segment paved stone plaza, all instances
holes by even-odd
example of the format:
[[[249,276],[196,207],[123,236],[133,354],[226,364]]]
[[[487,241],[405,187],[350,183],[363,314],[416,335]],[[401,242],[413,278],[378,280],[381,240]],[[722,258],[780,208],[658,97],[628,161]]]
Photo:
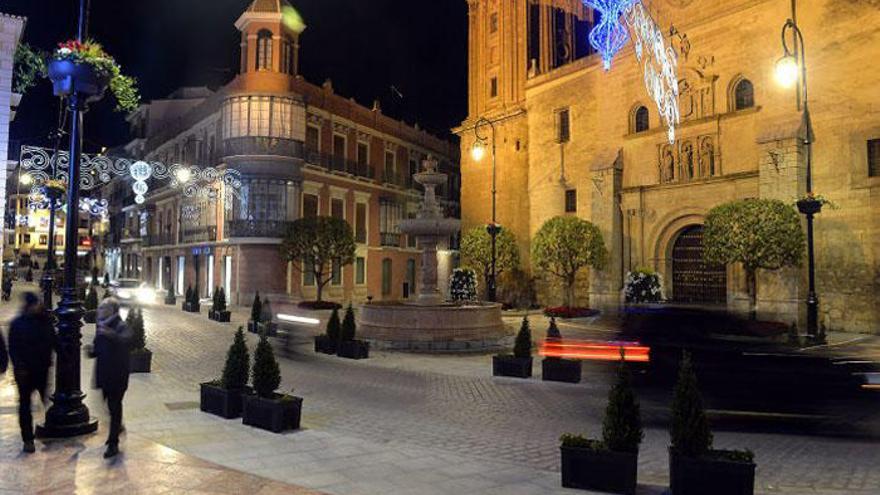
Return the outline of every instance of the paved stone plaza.
[[[230,469],[331,494],[529,494],[584,493],[560,489],[558,466],[558,436],[565,432],[600,433],[608,376],[591,368],[582,384],[574,385],[492,378],[488,356],[437,356],[379,353],[366,362],[353,362],[312,354],[308,334],[296,335],[293,355],[281,359],[282,389],[304,397],[303,430],[279,436],[198,412],[198,383],[217,377],[236,325],[211,323],[205,315],[184,314],[178,309],[159,307],[145,310],[149,346],[154,353],[154,373],[133,376],[125,411],[128,434],[124,469],[136,473],[142,462],[155,462],[142,451],[167,447],[174,458],[201,459],[200,469]],[[715,445],[724,448],[751,448],[757,455],[759,493],[822,494],[874,494],[880,492],[880,450],[876,441],[760,433],[718,432]],[[98,468],[100,437],[85,439],[85,450],[76,456],[51,456],[52,449],[43,447],[33,458],[21,459],[17,455],[18,435],[14,425],[15,398],[6,381],[1,398],[3,467],[22,474],[30,462],[42,469],[72,462]],[[645,493],[662,493],[667,481],[667,432],[657,424],[664,411],[653,401],[643,401],[647,432],[640,459],[639,479]],[[1,476],[0,490],[29,491],[47,487],[41,478],[18,475]],[[99,396],[93,392],[87,400],[95,415],[105,415]],[[15,307],[8,303],[0,306],[2,321],[9,321]],[[92,363],[84,361],[83,384],[90,384]],[[246,312],[241,309],[233,317],[243,323]],[[86,328],[86,340],[91,339],[93,325]],[[112,465],[106,467],[108,474],[120,468]],[[256,338],[248,335],[251,350]]]

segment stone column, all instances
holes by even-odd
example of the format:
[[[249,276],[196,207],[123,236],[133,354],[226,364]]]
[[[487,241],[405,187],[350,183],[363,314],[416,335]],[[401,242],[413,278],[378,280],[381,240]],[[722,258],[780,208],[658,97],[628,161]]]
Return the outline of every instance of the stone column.
[[[609,255],[604,270],[590,269],[589,303],[592,308],[606,310],[615,310],[620,307],[622,295],[622,226],[620,206],[620,197],[622,186],[622,155],[618,152],[616,159],[594,165],[592,170],[591,222],[597,226],[601,232]]]

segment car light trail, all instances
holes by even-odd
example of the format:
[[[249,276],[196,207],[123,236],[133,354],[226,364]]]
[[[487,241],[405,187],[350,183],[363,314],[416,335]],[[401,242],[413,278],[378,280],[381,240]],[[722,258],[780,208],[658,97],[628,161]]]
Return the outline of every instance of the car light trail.
[[[642,346],[635,342],[620,342],[600,343],[587,341],[567,340],[547,340],[541,346],[539,353],[545,357],[555,357],[573,359],[600,361],[619,361],[623,351],[623,359],[628,362],[650,362],[650,347]]]
[[[277,316],[279,320],[288,322],[305,324],[312,325],[316,325],[320,324],[320,320],[317,319],[284,314],[278,314]]]

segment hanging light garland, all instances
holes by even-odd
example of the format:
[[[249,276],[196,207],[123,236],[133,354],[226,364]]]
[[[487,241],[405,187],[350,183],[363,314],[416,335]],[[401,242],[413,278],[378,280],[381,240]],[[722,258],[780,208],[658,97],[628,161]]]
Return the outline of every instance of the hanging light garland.
[[[589,34],[589,42],[602,56],[603,64],[606,71],[610,70],[613,58],[626,43],[629,37],[626,26],[621,23],[621,16],[636,0],[584,0],[585,4],[599,14],[599,20]]]

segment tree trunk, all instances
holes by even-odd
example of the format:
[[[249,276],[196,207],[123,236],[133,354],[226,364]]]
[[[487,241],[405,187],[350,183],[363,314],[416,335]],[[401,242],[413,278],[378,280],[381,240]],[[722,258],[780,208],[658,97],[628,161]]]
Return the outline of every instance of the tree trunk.
[[[565,306],[570,307],[574,307],[574,289],[576,277],[574,276],[567,276],[566,279],[565,302]]]
[[[322,301],[322,297],[324,285],[323,274],[315,271],[316,295],[316,299],[317,303]]]
[[[752,322],[757,320],[756,300],[756,273],[755,269],[745,268],[746,276],[746,281],[748,294],[749,306],[748,310],[749,312],[749,318]]]

